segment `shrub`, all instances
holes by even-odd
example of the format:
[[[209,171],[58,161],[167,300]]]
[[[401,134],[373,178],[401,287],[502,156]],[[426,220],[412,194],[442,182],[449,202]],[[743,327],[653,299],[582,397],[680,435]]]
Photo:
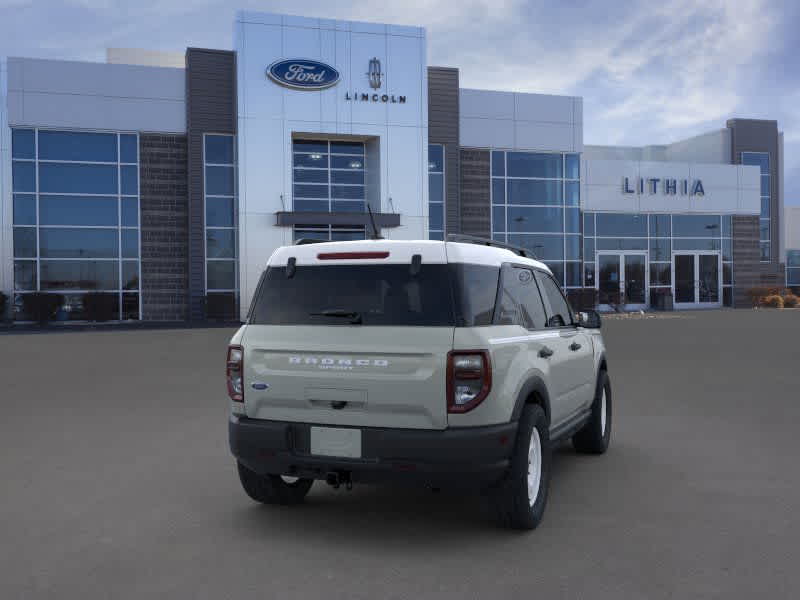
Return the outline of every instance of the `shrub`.
[[[784,308],[784,299],[780,295],[775,294],[767,296],[763,299],[763,305],[768,307],[775,308]]]
[[[41,324],[44,324],[53,319],[57,311],[64,304],[64,297],[60,294],[56,294],[40,292],[29,293],[23,295],[23,309],[25,314],[31,319]]]
[[[118,304],[119,300],[117,294],[97,292],[87,292],[82,298],[86,319],[92,321],[107,321],[118,318]]]
[[[0,293],[0,322],[4,321],[7,317],[8,301],[8,296],[1,292]]]
[[[789,293],[783,297],[783,303],[784,307],[788,308],[792,308],[797,307],[800,302],[800,298],[792,293]]]

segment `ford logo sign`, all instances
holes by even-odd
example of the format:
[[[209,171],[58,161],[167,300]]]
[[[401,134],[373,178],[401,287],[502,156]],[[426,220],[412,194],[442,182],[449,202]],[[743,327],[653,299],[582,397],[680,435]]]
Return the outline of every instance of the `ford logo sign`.
[[[268,77],[280,85],[294,89],[311,90],[316,90],[328,88],[337,84],[340,78],[339,72],[329,65],[318,61],[305,59],[287,59],[277,61],[271,64],[267,70]]]

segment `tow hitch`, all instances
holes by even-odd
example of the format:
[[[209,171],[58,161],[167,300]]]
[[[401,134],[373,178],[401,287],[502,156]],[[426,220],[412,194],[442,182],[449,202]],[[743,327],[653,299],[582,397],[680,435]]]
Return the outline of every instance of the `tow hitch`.
[[[326,474],[326,483],[335,489],[339,489],[343,484],[348,491],[352,490],[352,483],[349,472],[343,471],[331,471]]]

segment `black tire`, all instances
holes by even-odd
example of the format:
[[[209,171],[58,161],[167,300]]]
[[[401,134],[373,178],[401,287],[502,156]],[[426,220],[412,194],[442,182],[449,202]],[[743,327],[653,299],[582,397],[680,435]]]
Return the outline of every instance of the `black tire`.
[[[572,442],[576,451],[589,454],[602,454],[606,452],[610,442],[612,422],[612,396],[610,380],[606,371],[602,370],[599,374],[594,400],[591,411],[591,416],[585,426],[572,437]],[[603,404],[605,404],[605,424],[603,424]],[[603,403],[603,394],[605,394],[605,403]]]
[[[540,406],[529,404],[524,407],[521,415],[509,472],[505,478],[491,493],[491,499],[497,521],[500,525],[511,528],[528,530],[536,528],[543,518],[548,494],[551,469],[551,450],[549,440],[549,426],[546,415]],[[531,502],[528,487],[529,449],[534,431],[538,432],[539,448],[541,455],[541,475],[536,497]]]
[[[237,462],[239,478],[243,488],[249,497],[258,502],[266,504],[293,505],[302,503],[313,483],[313,479],[298,479],[291,483],[287,483],[278,475],[261,475],[254,472]]]

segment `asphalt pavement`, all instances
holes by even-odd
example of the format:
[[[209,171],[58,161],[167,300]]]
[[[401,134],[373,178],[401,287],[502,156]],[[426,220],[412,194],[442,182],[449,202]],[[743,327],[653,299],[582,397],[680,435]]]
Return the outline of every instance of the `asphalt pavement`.
[[[303,507],[256,506],[241,490],[227,446],[227,403],[223,378],[226,343],[232,331],[223,329],[0,334],[0,598],[118,599],[169,598],[351,599],[416,598],[609,598],[800,598],[800,451],[800,310],[728,310],[605,320],[604,327],[615,402],[614,428],[610,451],[602,457],[580,456],[567,445],[557,452],[545,521],[534,533],[498,530],[478,499],[462,493],[358,485],[350,492],[315,483]]]

